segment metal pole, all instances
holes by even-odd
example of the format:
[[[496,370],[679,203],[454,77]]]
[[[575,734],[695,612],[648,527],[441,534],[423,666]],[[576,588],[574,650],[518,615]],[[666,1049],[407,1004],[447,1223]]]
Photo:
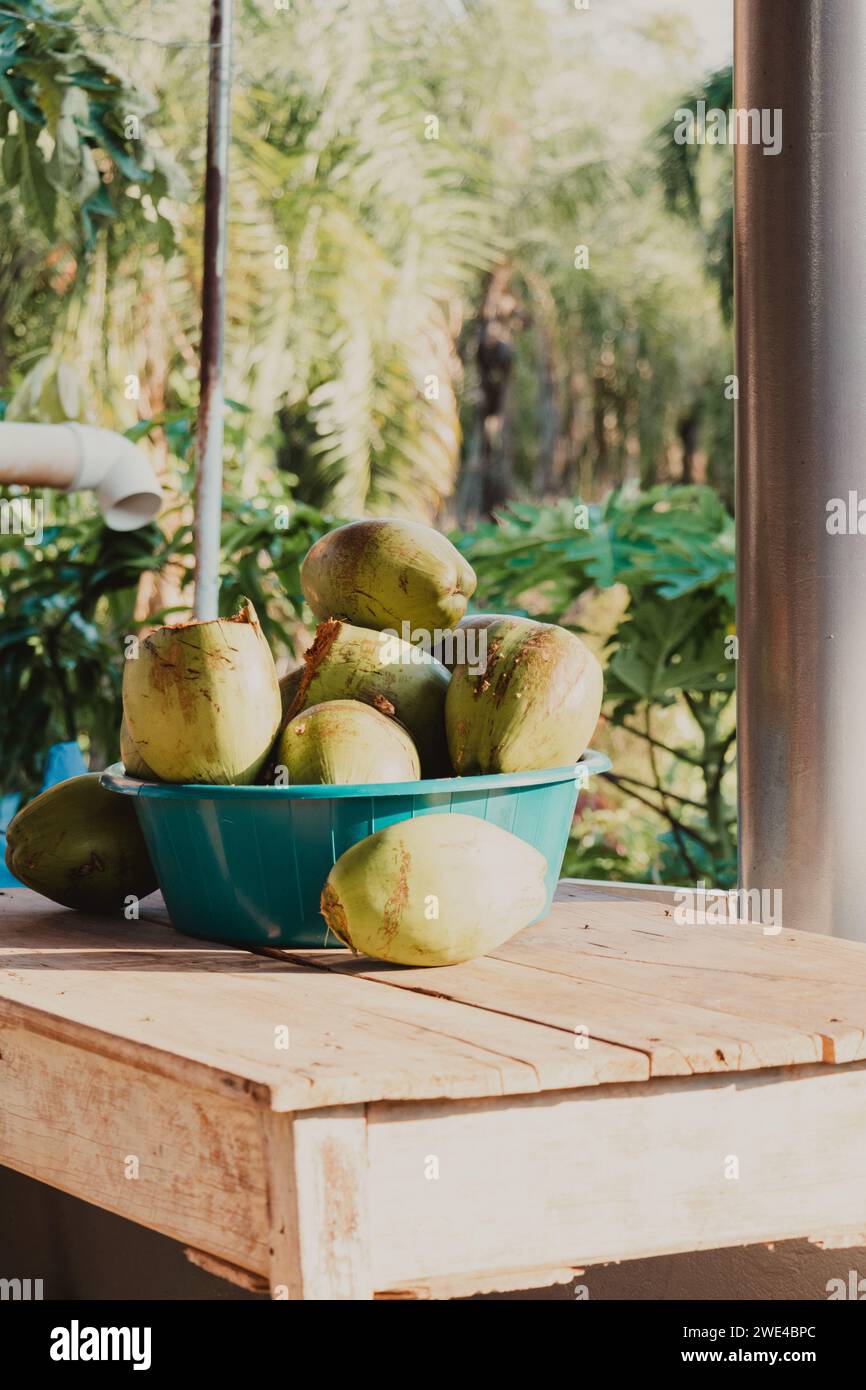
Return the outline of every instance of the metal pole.
[[[195,618],[206,621],[218,616],[224,427],[223,364],[231,86],[231,49],[233,0],[211,0],[207,149],[206,161],[199,406],[196,435]]]
[[[866,496],[866,129],[862,107],[866,64],[866,3],[862,0],[735,0],[735,108],[783,110],[783,147],[778,155],[765,155],[759,145],[739,144],[735,148],[736,327],[738,383],[738,739],[741,887],[783,891],[783,926],[866,940],[866,514],[858,534],[856,501]]]

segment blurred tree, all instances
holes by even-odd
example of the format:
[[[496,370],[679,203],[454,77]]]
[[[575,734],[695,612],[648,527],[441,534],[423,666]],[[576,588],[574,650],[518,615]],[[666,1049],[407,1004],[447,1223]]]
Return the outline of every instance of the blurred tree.
[[[89,44],[79,28],[45,0],[8,0],[0,12],[0,149],[4,186],[0,201],[0,315],[1,369],[7,367],[16,338],[25,338],[23,361],[32,361],[45,351],[62,316],[65,296],[92,283],[93,255],[99,233],[113,222],[151,222],[162,255],[171,252],[174,228],[162,211],[164,199],[185,191],[178,167],[148,133],[146,119],[156,105],[150,96]]]
[[[657,131],[658,169],[668,209],[697,228],[702,238],[706,272],[717,288],[720,304],[726,323],[731,323],[733,311],[733,175],[731,146],[700,143],[677,143],[673,137],[673,122],[667,122]],[[704,111],[719,110],[729,113],[733,105],[733,71],[729,65],[710,74],[697,90],[682,97],[678,104],[679,109],[692,111],[697,118],[701,102]]]
[[[656,132],[657,166],[667,209],[695,231],[700,246],[705,276],[715,288],[725,325],[730,326],[733,315],[733,174],[731,145],[711,145],[704,143],[679,143],[673,138],[674,122],[668,121]],[[708,479],[718,490],[732,510],[734,505],[733,442],[729,408],[720,415],[718,399],[707,398],[691,417],[690,426],[705,439],[709,456]],[[692,110],[697,120],[701,111],[721,110],[728,113],[733,105],[733,73],[730,65],[711,73],[697,89],[678,101],[678,110]]]
[[[251,499],[275,473],[283,492],[348,515],[370,509],[473,521],[511,496],[597,495],[622,482],[729,476],[732,422],[721,393],[730,358],[729,335],[701,279],[702,242],[686,220],[665,218],[658,171],[645,161],[642,74],[617,72],[617,102],[610,97],[610,56],[598,48],[597,26],[539,0],[438,0],[419,9],[376,0],[326,6],[301,0],[286,10],[244,0],[239,14],[232,176],[226,372],[228,394],[248,407],[243,467],[228,457],[228,485]],[[128,429],[139,419],[195,408],[201,203],[147,195],[156,185],[130,182],[120,164],[108,187],[117,215],[92,218],[93,252],[82,261],[81,231],[64,225],[55,245],[30,223],[17,190],[0,200],[10,231],[0,258],[0,306],[12,315],[6,378],[12,384],[44,353],[75,361],[87,375],[102,423]],[[135,0],[85,0],[58,21],[39,21],[55,60],[65,44],[100,44],[134,59],[137,82],[154,90],[159,105],[145,117],[148,148],[171,148],[198,187],[203,157],[205,70],[200,14],[161,6],[156,43],[144,43]],[[663,28],[634,34],[644,53],[665,53],[679,40]],[[158,461],[178,498],[184,483],[163,446]],[[656,103],[668,100],[662,78],[655,77]],[[49,129],[36,142],[51,162]],[[80,32],[91,24],[106,26],[100,36]]]

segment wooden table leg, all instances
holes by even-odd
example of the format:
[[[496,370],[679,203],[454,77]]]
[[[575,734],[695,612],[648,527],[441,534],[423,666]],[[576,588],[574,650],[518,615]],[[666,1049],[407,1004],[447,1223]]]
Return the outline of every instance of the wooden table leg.
[[[270,1234],[270,1290],[273,1299],[306,1300],[365,1300],[373,1297],[368,1240],[367,1143],[365,1106],[355,1105],[286,1114],[268,1113],[265,1118]]]

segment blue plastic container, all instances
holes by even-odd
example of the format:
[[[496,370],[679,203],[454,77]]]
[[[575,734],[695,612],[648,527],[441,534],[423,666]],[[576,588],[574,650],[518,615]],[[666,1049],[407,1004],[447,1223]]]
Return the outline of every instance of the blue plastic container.
[[[44,791],[63,781],[87,772],[88,768],[77,742],[64,742],[54,744],[49,748],[40,791]],[[0,796],[0,888],[24,886],[11,873],[5,865],[6,833],[9,824],[20,807],[21,793],[16,792]]]
[[[102,774],[102,784],[110,790],[135,797],[136,811],[174,927],[190,935],[248,946],[339,946],[319,913],[320,893],[332,866],[346,849],[384,827],[416,816],[454,811],[474,816],[508,830],[539,850],[548,861],[546,914],[557,883],[579,791],[590,775],[610,767],[608,757],[589,749],[576,766],[525,773],[440,779],[358,786],[228,786],[149,783],[128,777],[118,763]]]

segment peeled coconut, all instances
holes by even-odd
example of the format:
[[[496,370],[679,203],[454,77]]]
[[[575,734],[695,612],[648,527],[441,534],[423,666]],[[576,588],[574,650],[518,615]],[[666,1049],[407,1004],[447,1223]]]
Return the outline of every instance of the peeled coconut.
[[[313,545],[301,565],[301,582],[304,594],[317,619],[340,617],[360,626],[393,630],[403,637],[403,622],[427,634],[432,645],[436,629],[451,628],[461,619],[476,585],[475,571],[450,542],[436,531],[418,522],[394,520],[366,520],[349,523],[328,533]]]
[[[352,700],[334,700],[307,708],[289,722],[280,734],[274,754],[275,770],[274,779],[291,785],[388,783],[419,780],[420,772],[418,753],[409,734],[401,725],[364,703]]]
[[[545,908],[547,860],[534,848],[504,829],[471,816],[457,813],[434,813],[393,824],[352,846],[335,862],[322,892],[321,911],[331,931],[351,949],[377,959],[412,966],[445,966],[484,955],[538,918]]]
[[[158,780],[153,772],[142,758],[129,732],[125,717],[121,721],[119,740],[121,760],[127,775],[136,778],[149,781]]]
[[[80,775],[51,787],[26,805],[12,820],[7,831],[6,864],[14,876],[33,890],[69,908],[99,914],[120,914],[130,897],[143,898],[156,889],[157,881],[131,800],[101,788],[98,773]]]
[[[451,760],[458,775],[520,772],[568,765],[576,762],[587,746],[597,724],[603,696],[602,670],[597,660],[580,638],[558,626],[501,617],[486,628],[486,659],[479,671],[459,664],[453,672],[446,699],[446,729]]]
[[[247,601],[232,618],[161,627],[140,642],[137,656],[125,662],[123,684],[124,714],[130,735],[140,756],[158,778],[173,783],[246,784],[254,782],[272,746],[281,718],[281,696],[273,659],[252,605]]]
[[[383,714],[397,719],[409,732],[417,748],[425,776],[450,775],[444,720],[445,697],[450,679],[448,671],[430,653],[395,636],[333,619],[319,624],[314,642],[305,655],[305,666],[288,712],[290,718],[308,706],[338,699],[361,700]]]

